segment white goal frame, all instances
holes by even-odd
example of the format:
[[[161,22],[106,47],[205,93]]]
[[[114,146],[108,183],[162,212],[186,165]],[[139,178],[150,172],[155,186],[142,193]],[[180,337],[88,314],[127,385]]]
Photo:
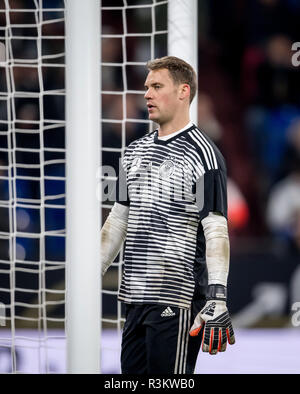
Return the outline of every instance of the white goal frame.
[[[66,246],[67,280],[67,304],[66,308],[67,338],[67,372],[72,373],[100,373],[100,324],[101,308],[99,295],[101,286],[100,263],[100,241],[99,232],[101,220],[100,215],[100,205],[96,198],[96,172],[99,167],[100,137],[100,63],[100,0],[66,0],[66,86],[67,190],[67,242]],[[197,0],[168,0],[168,54],[180,57],[189,62],[197,71],[197,30]],[[191,120],[197,123],[197,96],[191,107]]]
[[[100,233],[101,213],[100,204],[96,197],[97,180],[96,176],[100,163],[100,90],[100,66],[101,62],[100,53],[100,1],[90,0],[66,0],[65,22],[66,30],[66,141],[66,246],[66,327],[67,349],[67,373],[100,373],[100,324],[101,314],[100,295],[101,291],[100,258]]]

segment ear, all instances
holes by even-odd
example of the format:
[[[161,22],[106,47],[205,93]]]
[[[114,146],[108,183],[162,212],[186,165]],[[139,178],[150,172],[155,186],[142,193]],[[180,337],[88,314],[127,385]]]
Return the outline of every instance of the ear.
[[[179,96],[180,100],[185,100],[183,99],[189,98],[190,94],[190,85],[188,84],[181,84],[179,88]]]

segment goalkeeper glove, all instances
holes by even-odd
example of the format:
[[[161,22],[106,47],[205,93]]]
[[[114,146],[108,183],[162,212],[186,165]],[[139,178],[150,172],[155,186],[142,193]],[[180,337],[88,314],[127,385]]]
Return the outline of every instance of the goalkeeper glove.
[[[230,318],[226,304],[226,287],[221,285],[208,285],[208,291],[207,302],[203,309],[198,313],[190,330],[190,336],[197,336],[204,324],[202,343],[202,349],[204,352],[208,352],[213,355],[218,353],[218,351],[223,352],[226,350],[227,340],[231,345],[235,343],[234,333]]]

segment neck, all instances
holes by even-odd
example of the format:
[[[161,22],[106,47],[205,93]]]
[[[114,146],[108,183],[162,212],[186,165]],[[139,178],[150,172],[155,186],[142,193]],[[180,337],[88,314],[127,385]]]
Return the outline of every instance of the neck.
[[[190,122],[190,118],[188,114],[187,116],[183,117],[180,118],[182,119],[176,120],[175,119],[167,123],[163,124],[159,124],[158,136],[163,137],[161,136],[166,136],[182,129]]]

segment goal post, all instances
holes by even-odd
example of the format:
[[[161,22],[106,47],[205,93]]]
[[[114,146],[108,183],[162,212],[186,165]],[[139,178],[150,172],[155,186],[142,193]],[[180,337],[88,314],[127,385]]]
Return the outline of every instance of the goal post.
[[[181,58],[191,64],[194,70],[198,71],[198,0],[168,0],[168,54],[174,56]],[[190,115],[193,122],[197,123],[198,118],[197,111],[198,113],[197,104],[197,95],[196,95],[191,105]]]
[[[100,373],[100,320],[101,316],[100,301],[101,278],[100,271],[100,202],[96,196],[97,182],[96,176],[100,163],[100,69],[100,0],[65,0],[65,18],[66,34],[65,40],[66,56],[66,159],[66,261],[66,295],[67,299],[66,312],[67,366],[68,373]]]

